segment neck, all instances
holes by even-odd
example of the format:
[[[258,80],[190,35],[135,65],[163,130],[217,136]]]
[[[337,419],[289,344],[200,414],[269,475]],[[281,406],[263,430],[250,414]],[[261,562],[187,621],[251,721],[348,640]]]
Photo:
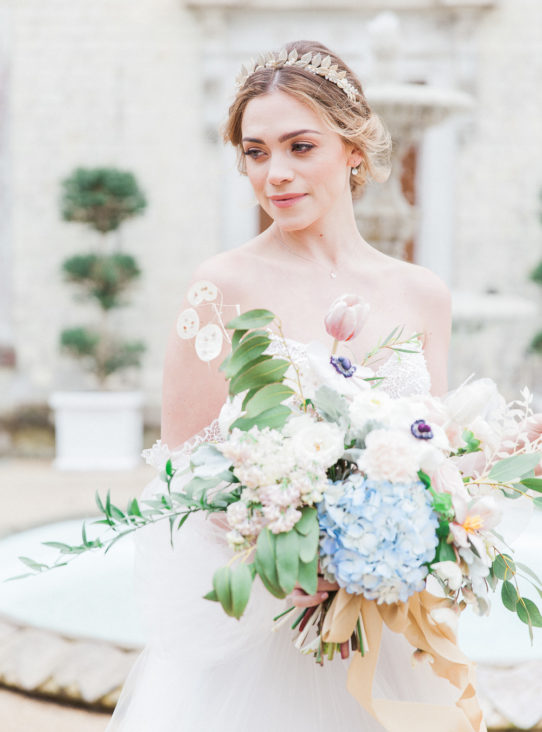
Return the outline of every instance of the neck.
[[[347,264],[355,257],[359,260],[360,256],[367,255],[374,250],[361,236],[356,224],[351,199],[344,205],[338,206],[305,228],[294,230],[282,229],[275,220],[269,230],[276,238],[292,251],[334,271]]]

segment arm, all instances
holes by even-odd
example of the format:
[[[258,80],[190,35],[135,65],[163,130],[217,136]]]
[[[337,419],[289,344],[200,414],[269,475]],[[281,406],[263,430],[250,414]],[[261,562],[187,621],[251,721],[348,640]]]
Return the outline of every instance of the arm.
[[[175,323],[172,327],[167,345],[163,372],[161,438],[171,448],[177,447],[213,421],[218,415],[221,407],[226,400],[228,387],[227,382],[219,367],[229,350],[229,344],[225,339],[220,355],[208,363],[201,361],[195,352],[195,339],[184,340],[178,336]],[[220,288],[224,296],[224,303],[235,302],[227,299],[230,295],[224,292],[223,283],[218,282],[213,272],[207,265],[196,272],[190,284],[202,279],[209,279]],[[208,306],[200,305],[196,308],[203,326],[212,320],[212,309]],[[226,322],[233,314],[232,308],[225,308],[224,318]],[[192,305],[185,299],[180,312]]]
[[[437,276],[428,270],[423,269],[425,274],[423,284],[420,288],[421,299],[423,309],[422,316],[424,324],[424,352],[431,379],[431,393],[435,396],[443,395],[448,389],[448,378],[447,373],[448,357],[451,335],[451,293],[446,284]]]

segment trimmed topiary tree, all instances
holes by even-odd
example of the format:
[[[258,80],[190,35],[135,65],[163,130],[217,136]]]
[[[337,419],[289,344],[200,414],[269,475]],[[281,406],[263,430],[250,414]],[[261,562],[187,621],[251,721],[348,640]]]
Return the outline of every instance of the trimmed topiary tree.
[[[141,273],[136,261],[131,255],[119,252],[107,253],[100,251],[70,257],[61,264],[64,280],[76,286],[78,291],[77,299],[94,301],[100,310],[101,316],[96,326],[81,326],[64,329],[60,336],[60,344],[63,352],[79,360],[84,368],[95,375],[100,388],[105,388],[108,379],[112,374],[131,367],[140,367],[145,345],[140,341],[122,341],[111,331],[110,314],[112,310],[129,304],[124,295]],[[78,168],[62,182],[61,212],[64,220],[86,224],[102,235],[105,250],[105,235],[116,230],[128,219],[143,213],[148,203],[133,174],[112,168],[100,168],[90,169]]]
[[[534,336],[530,343],[529,350],[542,356],[542,330],[539,330]],[[542,287],[542,262],[540,262],[530,274],[530,279]]]

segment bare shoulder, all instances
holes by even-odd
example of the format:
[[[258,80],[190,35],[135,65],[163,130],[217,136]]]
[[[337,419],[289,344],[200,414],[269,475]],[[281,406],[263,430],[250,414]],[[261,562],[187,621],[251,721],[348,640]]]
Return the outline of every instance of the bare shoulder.
[[[209,280],[218,287],[227,301],[243,302],[247,288],[247,284],[254,281],[260,263],[255,253],[254,247],[257,237],[233,249],[224,251],[206,259],[197,267],[192,276],[191,283],[201,280]]]
[[[393,262],[389,264],[390,272],[394,280],[396,285],[402,285],[402,289],[408,289],[414,294],[419,296],[419,300],[427,306],[442,305],[449,304],[451,300],[451,294],[448,286],[441,277],[431,270],[421,265],[390,258]]]
[[[403,261],[384,255],[380,262],[381,269],[380,273],[382,280],[387,283],[386,291],[394,293],[414,319],[423,326],[424,331],[432,331],[436,328],[448,329],[451,321],[451,293],[448,286],[441,277],[431,270],[421,265]]]

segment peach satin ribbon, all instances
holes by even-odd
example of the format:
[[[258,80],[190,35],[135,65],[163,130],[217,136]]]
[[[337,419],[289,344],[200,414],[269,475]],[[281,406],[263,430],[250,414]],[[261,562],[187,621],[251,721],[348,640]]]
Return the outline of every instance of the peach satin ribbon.
[[[435,622],[431,616],[431,611],[438,608],[450,608],[450,601],[436,597],[425,591],[412,595],[408,602],[390,605],[378,604],[359,595],[348,594],[344,589],[339,589],[325,618],[322,635],[324,641],[341,643],[349,640],[361,613],[365,630],[368,648],[364,656],[359,652],[355,652],[348,671],[347,690],[389,732],[485,732],[485,726],[475,692],[475,676],[473,666],[459,649],[453,631],[445,624]],[[433,657],[432,670],[439,676],[445,678],[462,692],[455,707],[433,704],[376,699],[372,695],[373,681],[379,654],[383,622],[394,632],[402,633],[413,647],[429,653]]]

